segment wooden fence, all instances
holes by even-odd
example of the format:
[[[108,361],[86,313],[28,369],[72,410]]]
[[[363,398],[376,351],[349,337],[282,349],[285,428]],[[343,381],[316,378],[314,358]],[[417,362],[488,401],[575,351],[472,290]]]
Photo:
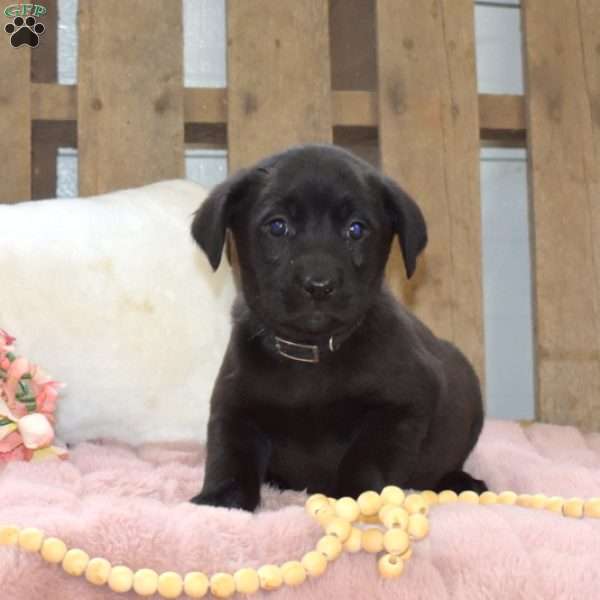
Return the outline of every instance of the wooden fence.
[[[39,49],[13,48],[7,43],[0,44],[0,203],[54,196],[57,146],[77,146],[79,153],[79,189],[82,196],[184,175],[184,147],[227,148],[231,171],[266,154],[301,141],[335,142],[356,151],[400,181],[420,202],[429,224],[431,241],[413,281],[404,280],[399,253],[393,253],[387,275],[394,290],[440,335],[456,341],[484,375],[480,225],[479,154],[482,140],[528,146],[529,154],[533,271],[535,275],[536,412],[540,420],[600,429],[600,3],[596,0],[522,0],[527,92],[525,96],[478,95],[476,83],[473,0],[295,0],[229,0],[227,7],[228,84],[224,89],[183,88],[182,7],[178,0],[79,0],[79,85],[69,86],[56,84],[56,0],[45,0],[47,32]]]

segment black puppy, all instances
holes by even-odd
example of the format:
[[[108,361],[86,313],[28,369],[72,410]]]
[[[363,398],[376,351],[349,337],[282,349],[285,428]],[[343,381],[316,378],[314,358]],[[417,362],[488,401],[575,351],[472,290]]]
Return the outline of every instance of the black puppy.
[[[435,337],[430,330],[390,296],[382,281],[393,235],[398,235],[408,277],[415,271],[417,257],[427,243],[426,226],[420,209],[394,182],[348,152],[332,146],[312,145],[297,147],[265,159],[252,168],[240,171],[215,188],[196,214],[190,231],[215,270],[219,266],[227,227],[232,230],[239,256],[242,291],[233,307],[233,333],[212,395],[204,487],[191,502],[252,510],[259,504],[261,483],[333,496],[354,496],[392,484],[407,488],[485,491],[485,485],[461,470],[482,429],[483,410],[478,376],[456,346]]]

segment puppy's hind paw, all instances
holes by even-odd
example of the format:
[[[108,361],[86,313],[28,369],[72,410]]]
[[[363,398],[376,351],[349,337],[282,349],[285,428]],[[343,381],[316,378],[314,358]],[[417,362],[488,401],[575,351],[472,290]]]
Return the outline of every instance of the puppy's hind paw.
[[[189,500],[190,502],[199,505],[204,505],[227,508],[234,508],[246,510],[252,512],[257,506],[260,500],[259,496],[255,498],[249,495],[244,493],[243,490],[236,486],[224,486],[217,489],[211,490],[204,490]]]

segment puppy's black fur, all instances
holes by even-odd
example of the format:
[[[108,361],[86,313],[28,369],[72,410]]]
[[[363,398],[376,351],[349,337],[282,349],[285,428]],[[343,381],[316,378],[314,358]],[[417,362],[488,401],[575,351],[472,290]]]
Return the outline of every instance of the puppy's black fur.
[[[464,461],[476,443],[482,427],[483,412],[479,381],[470,364],[455,346],[434,336],[429,329],[389,295],[382,281],[393,235],[398,235],[408,277],[415,271],[417,258],[427,243],[426,226],[420,209],[398,185],[352,154],[332,146],[309,145],[293,148],[239,172],[215,188],[194,217],[191,233],[216,270],[220,262],[227,227],[232,230],[239,255],[242,290],[233,308],[234,324],[230,341],[213,393],[208,431],[208,455],[203,489],[192,502],[254,510],[260,501],[260,483],[268,482],[283,488],[321,492],[333,497],[352,496],[392,484],[407,488],[485,491],[485,484],[462,471]],[[300,362],[280,355],[274,338],[318,347],[319,363]]]

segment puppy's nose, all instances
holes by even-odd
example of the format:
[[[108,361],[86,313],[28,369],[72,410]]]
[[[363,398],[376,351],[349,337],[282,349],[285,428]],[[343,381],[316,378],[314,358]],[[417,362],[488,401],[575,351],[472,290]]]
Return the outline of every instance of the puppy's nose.
[[[327,297],[333,293],[335,286],[332,280],[330,279],[306,277],[303,282],[303,287],[306,292],[315,299],[322,299]]]

